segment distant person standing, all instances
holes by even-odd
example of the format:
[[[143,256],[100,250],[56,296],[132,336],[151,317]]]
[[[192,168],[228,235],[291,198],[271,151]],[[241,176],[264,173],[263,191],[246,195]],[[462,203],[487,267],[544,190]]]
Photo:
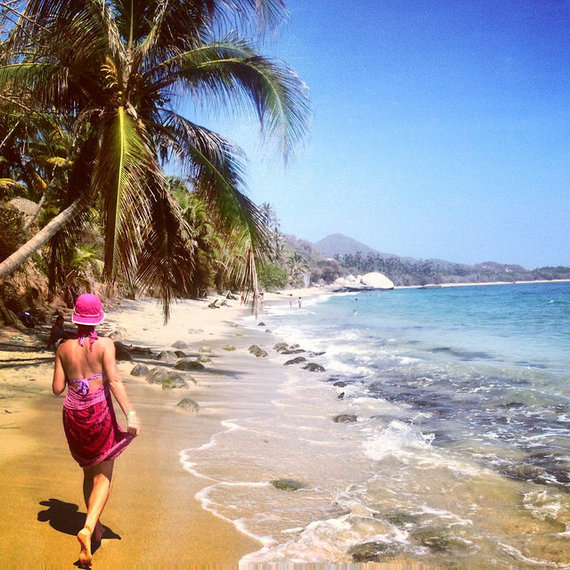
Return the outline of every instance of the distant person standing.
[[[293,297],[292,293],[290,294],[289,295],[289,305],[291,309],[293,306]]]
[[[301,308],[302,304],[302,298],[300,295],[298,298],[298,308]]]

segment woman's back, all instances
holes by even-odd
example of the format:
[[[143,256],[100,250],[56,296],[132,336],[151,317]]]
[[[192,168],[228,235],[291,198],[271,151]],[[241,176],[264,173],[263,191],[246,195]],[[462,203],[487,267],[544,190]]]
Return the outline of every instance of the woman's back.
[[[67,382],[75,381],[83,379],[89,379],[90,392],[101,387],[105,381],[103,373],[106,373],[104,360],[105,352],[110,349],[111,339],[105,338],[98,338],[91,343],[87,338],[81,343],[81,336],[76,339],[70,339],[60,344],[57,350],[57,354],[61,361]]]

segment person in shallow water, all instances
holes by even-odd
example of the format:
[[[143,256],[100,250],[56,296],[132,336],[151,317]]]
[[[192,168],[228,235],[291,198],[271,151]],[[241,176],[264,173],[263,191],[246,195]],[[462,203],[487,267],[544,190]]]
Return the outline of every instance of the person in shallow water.
[[[76,535],[81,546],[79,562],[82,567],[90,566],[92,559],[92,543],[100,543],[103,533],[103,527],[99,519],[109,497],[114,461],[140,431],[140,423],[119,375],[116,362],[114,342],[110,339],[98,337],[95,327],[105,318],[99,298],[92,294],[83,294],[77,298],[72,320],[77,326],[77,337],[60,343],[56,351],[52,389],[55,395],[62,395],[67,385],[67,393],[63,405],[63,425],[71,454],[84,471],[83,490],[87,511],[84,527]],[[121,429],[114,414],[111,393],[126,416],[127,432]]]

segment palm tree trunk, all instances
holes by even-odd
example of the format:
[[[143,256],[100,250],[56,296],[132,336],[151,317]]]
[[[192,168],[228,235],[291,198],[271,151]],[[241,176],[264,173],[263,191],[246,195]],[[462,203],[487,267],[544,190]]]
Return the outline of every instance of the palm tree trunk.
[[[69,206],[55,217],[35,235],[15,252],[5,259],[0,264],[0,279],[6,277],[19,267],[32,255],[52,238],[61,228],[74,219],[77,214],[87,206],[86,196],[81,196]]]

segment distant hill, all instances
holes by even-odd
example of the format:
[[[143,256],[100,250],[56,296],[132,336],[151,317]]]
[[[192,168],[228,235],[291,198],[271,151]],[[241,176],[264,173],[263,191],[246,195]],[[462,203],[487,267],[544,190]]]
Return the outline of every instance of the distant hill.
[[[379,254],[385,256],[394,257],[388,254],[381,254],[376,250],[350,237],[338,233],[330,235],[319,241],[313,244],[314,248],[323,255],[331,258],[337,255],[355,254],[359,252],[365,255],[368,254]]]
[[[543,280],[570,279],[570,267],[545,267],[529,270],[519,265],[511,264],[502,264],[491,261],[470,265],[435,259],[422,260],[390,254],[382,253],[356,240],[341,234],[332,234],[313,244],[315,250],[327,258],[334,258],[346,273],[361,274],[376,271],[383,273],[397,285],[420,285],[444,283],[479,283],[501,281],[509,282]],[[308,242],[303,242],[306,256],[310,248]]]

